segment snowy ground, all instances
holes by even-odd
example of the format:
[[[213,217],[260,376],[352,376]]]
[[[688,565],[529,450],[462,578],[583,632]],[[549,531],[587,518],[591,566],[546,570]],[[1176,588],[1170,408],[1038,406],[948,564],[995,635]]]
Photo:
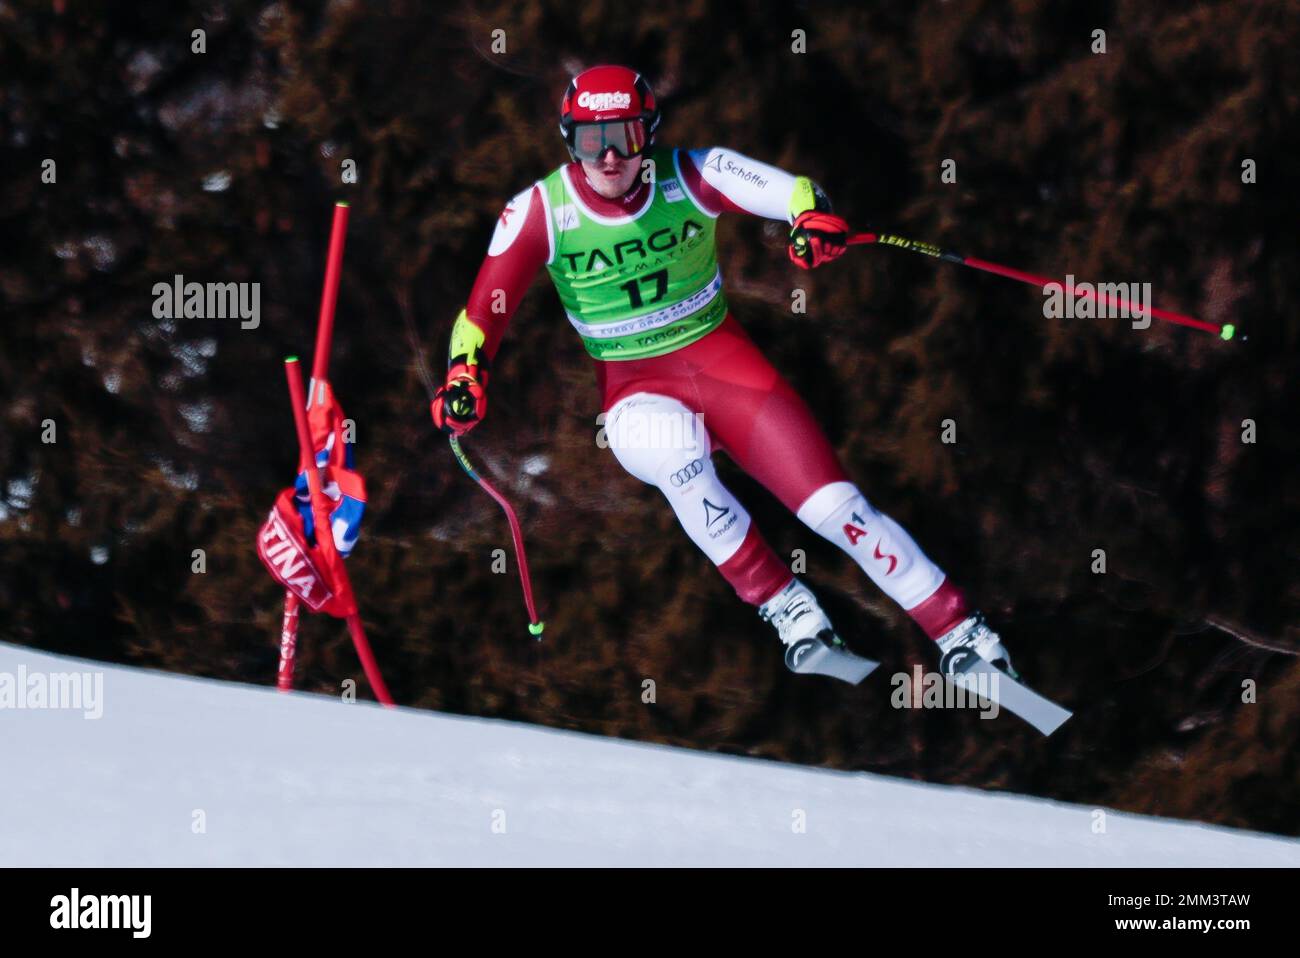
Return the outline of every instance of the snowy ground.
[[[0,644],[0,703],[19,677],[85,671],[102,674],[102,717],[88,720],[80,710],[0,708],[0,865],[761,865],[1300,866],[1300,841],[1108,811],[1104,835],[1093,833],[1093,808],[630,743],[523,725],[366,705],[85,662]]]

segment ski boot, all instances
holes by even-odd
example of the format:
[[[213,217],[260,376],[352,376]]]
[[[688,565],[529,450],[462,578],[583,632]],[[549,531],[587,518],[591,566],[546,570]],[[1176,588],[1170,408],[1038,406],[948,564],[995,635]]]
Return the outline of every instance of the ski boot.
[[[997,668],[1014,680],[1019,680],[1019,675],[1011,665],[1010,657],[998,634],[987,625],[982,614],[976,611],[937,640],[941,656],[941,672],[950,676],[964,673],[980,659]]]
[[[839,637],[813,594],[798,578],[794,578],[789,584],[759,608],[759,617],[773,625],[786,648],[784,659],[787,668],[796,673],[825,675],[856,685],[878,666],[878,662],[858,656],[850,651]]]

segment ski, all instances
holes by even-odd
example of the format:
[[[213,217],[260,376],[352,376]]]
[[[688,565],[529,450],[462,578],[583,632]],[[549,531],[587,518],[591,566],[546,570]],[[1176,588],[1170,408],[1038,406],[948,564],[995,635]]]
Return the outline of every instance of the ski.
[[[857,686],[882,663],[859,656],[847,650],[842,644],[830,645],[817,638],[807,638],[796,642],[787,649],[784,662],[791,671],[801,675],[814,674],[835,678]]]
[[[1041,695],[1000,669],[971,653],[956,663],[945,663],[945,679],[964,688],[967,693],[975,692],[1017,715],[1045,736],[1049,736],[1070,718],[1073,713]],[[987,677],[987,682],[978,680],[981,675]]]

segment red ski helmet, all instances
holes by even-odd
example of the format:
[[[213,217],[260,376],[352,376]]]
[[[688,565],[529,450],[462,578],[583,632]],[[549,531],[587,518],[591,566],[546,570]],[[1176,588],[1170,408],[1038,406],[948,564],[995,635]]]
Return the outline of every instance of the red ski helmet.
[[[573,159],[596,159],[611,147],[624,159],[638,155],[652,144],[661,115],[656,99],[647,81],[637,72],[627,67],[604,65],[584,70],[572,79],[562,101],[560,130]]]

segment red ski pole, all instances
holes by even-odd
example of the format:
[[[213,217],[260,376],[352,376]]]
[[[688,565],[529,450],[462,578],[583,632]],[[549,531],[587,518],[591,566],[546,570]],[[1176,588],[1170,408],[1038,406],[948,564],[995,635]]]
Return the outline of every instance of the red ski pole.
[[[540,641],[546,624],[537,616],[522,530],[515,511],[505,496],[489,481],[476,470],[455,435],[448,436],[450,447],[458,463],[466,474],[498,503],[506,515],[518,563],[522,590],[529,619],[528,627],[530,634]],[[430,374],[424,360],[409,309],[409,299],[404,292],[398,296],[403,319],[421,380],[431,401],[435,396],[436,391]]]
[[[488,480],[477,472],[460,445],[456,436],[449,436],[449,443],[454,455],[464,472],[491,496],[502,508],[506,515],[511,534],[519,568],[521,584],[526,608],[529,618],[528,632],[540,641],[545,623],[539,619],[535,607],[530,576],[522,531],[515,511],[503,494],[498,491]]]
[[[1130,315],[1141,315],[1145,312],[1164,321],[1213,333],[1225,341],[1233,338],[1235,327],[1231,324],[1219,325],[1174,312],[1153,307],[1138,307],[1122,297],[1098,293],[1096,288],[1078,289],[1072,284],[1051,279],[943,249],[933,244],[909,239],[892,234],[865,232],[847,236],[847,245],[876,244],[892,246],[978,269],[1042,288],[1051,285],[1061,286],[1067,294],[1077,295],[1102,303],[1127,310]]]

